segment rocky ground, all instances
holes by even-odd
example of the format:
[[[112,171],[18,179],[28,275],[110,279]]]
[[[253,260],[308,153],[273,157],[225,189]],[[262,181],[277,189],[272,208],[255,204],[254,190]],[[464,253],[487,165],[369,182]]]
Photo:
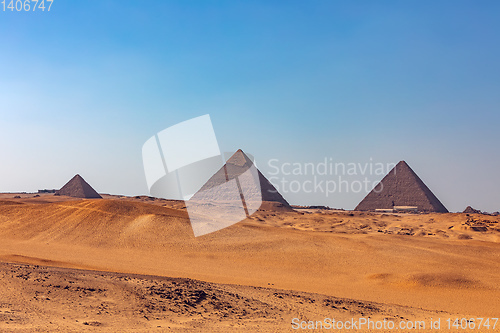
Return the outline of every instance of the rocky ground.
[[[362,317],[393,321],[442,316],[446,314],[407,307],[334,297],[318,294],[276,289],[210,283],[189,279],[124,274],[11,263],[0,263],[1,296],[0,303],[0,331],[7,332],[63,331],[68,332],[93,331],[115,332],[132,331],[136,332],[165,331],[240,331],[291,331],[292,318],[308,321],[329,318],[344,319]]]

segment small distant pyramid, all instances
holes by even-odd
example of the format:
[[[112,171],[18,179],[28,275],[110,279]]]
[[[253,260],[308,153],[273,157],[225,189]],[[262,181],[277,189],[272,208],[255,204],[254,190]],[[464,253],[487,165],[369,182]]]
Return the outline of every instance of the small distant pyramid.
[[[238,177],[244,173],[253,165],[253,161],[240,149],[229,158],[224,166],[208,180],[202,188],[198,191],[199,193],[218,186]],[[288,203],[277,190],[257,168],[258,179],[259,178],[262,201],[278,202],[287,207],[290,207]],[[224,197],[224,193],[220,193],[220,197]],[[239,179],[240,182],[245,180]]]
[[[447,213],[448,211],[435,195],[431,191],[405,161],[400,161],[382,180],[358,205],[354,210],[363,211],[373,211],[377,209],[392,209],[397,206],[417,207],[418,212],[436,212]]]
[[[483,213],[479,210],[475,209],[470,206],[467,206],[465,210],[464,209],[463,213],[474,214],[480,214]]]
[[[77,174],[59,190],[54,195],[62,195],[79,198],[103,198],[78,174]]]

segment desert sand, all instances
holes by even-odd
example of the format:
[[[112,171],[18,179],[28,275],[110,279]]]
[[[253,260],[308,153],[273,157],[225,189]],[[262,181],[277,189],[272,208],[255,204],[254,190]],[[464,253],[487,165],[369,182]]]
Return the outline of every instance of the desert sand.
[[[414,214],[386,214],[363,212],[303,209],[292,211],[271,203],[265,203],[262,210],[245,220],[221,231],[195,238],[182,202],[138,197],[124,197],[103,195],[103,199],[80,199],[43,194],[38,197],[28,194],[0,194],[0,254],[3,298],[0,305],[0,330],[51,331],[101,330],[106,331],[224,331],[235,329],[257,331],[292,331],[291,319],[316,320],[331,317],[347,319],[360,316],[411,320],[437,318],[500,317],[500,217],[477,214],[448,213]]]

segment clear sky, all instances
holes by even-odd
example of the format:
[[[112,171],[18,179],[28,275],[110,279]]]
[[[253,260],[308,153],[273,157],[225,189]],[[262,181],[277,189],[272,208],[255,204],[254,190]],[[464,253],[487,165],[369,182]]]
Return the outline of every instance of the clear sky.
[[[450,211],[462,210],[468,205],[487,211],[500,211],[499,143],[500,99],[500,3],[496,1],[126,1],[100,0],[96,1],[54,0],[50,12],[3,11],[0,3],[0,191],[35,191],[42,188],[58,188],[78,172],[100,192],[131,195],[148,194],[141,158],[141,146],[152,135],[179,122],[209,113],[222,151],[241,149],[255,156],[258,166],[268,176],[276,170],[269,163],[320,163],[326,158],[338,163],[388,163],[406,160]],[[282,193],[290,202],[296,204],[319,204],[352,209],[367,193],[299,193]],[[279,178],[304,184],[311,176],[286,176],[280,173]],[[370,174],[370,180],[379,180],[383,176]],[[337,174],[321,178],[325,180],[338,178]]]

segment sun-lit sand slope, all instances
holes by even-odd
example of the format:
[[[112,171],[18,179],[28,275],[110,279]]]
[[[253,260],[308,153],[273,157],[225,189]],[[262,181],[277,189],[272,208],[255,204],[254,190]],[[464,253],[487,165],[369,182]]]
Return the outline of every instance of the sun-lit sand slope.
[[[160,331],[191,332],[266,331],[291,331],[291,319],[324,318],[334,318],[345,321],[355,316],[368,316],[374,320],[391,320],[397,323],[417,317],[423,320],[440,317],[443,313],[402,306],[361,301],[318,294],[267,288],[217,284],[182,278],[173,278],[36,266],[32,265],[0,263],[0,290],[2,297],[0,304],[0,331],[79,331],[95,330],[109,332],[126,331],[141,332]]]
[[[158,201],[126,198],[93,200],[46,199],[42,196],[33,200],[19,199],[4,199],[0,204],[0,260],[5,261],[131,273],[200,279],[204,281],[293,290],[388,304],[396,304],[465,315],[498,317],[500,310],[500,218],[482,215],[450,214],[395,215],[333,211],[309,211],[293,212],[266,210],[257,213],[249,219],[221,231],[194,239],[185,210],[166,207],[182,208],[178,202]]]
[[[140,203],[114,200],[82,200],[45,204],[19,204],[6,201],[0,202],[0,234],[4,237],[49,243],[62,243],[91,246],[95,248],[105,247],[130,247],[139,246],[146,250],[157,247],[161,247],[164,237],[185,234],[185,237],[189,237],[190,225],[185,212],[168,208]]]

